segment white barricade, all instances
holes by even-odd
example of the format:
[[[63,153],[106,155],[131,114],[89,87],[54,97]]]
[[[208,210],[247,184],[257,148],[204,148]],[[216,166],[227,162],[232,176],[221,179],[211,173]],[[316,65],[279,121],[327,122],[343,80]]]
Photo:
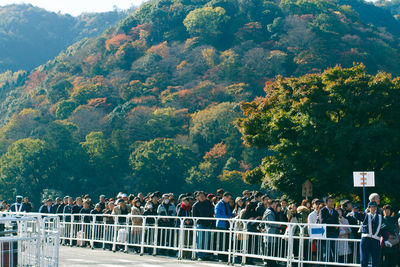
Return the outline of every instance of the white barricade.
[[[194,259],[201,257],[219,259],[229,263],[250,264],[255,261],[260,261],[275,265],[279,263],[288,266],[320,265],[339,266],[359,266],[360,240],[356,233],[360,226],[344,226],[356,231],[350,231],[349,238],[328,238],[323,235],[319,238],[308,234],[309,230],[315,228],[314,233],[323,232],[328,228],[332,227],[340,229],[344,225],[320,225],[298,224],[257,220],[226,219],[226,229],[215,228],[217,218],[170,217],[159,216],[121,215],[58,214],[60,221],[54,215],[40,214],[33,214],[42,220],[47,237],[44,255],[50,259],[58,259],[58,242],[64,245],[82,246],[107,249],[114,251],[134,252],[142,254],[175,256],[179,258]],[[60,240],[57,238],[60,231]]]

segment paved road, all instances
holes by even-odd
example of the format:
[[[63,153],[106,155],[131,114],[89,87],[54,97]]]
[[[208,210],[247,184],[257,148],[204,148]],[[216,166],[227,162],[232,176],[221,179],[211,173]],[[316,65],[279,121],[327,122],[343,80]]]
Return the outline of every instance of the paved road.
[[[223,263],[205,262],[201,262],[185,260],[177,260],[176,258],[159,256],[155,257],[151,256],[140,256],[136,254],[128,254],[120,252],[114,253],[106,250],[98,249],[92,250],[88,248],[80,248],[60,246],[60,267],[81,267],[88,266],[111,267],[125,267],[129,266],[142,267],[179,267],[186,266],[209,267],[223,267],[228,265]]]

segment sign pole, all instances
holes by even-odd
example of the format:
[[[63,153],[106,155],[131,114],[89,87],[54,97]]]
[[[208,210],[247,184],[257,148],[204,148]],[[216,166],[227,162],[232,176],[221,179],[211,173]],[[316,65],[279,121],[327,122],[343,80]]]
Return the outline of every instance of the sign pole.
[[[364,175],[365,175],[364,171],[362,174],[363,186],[363,196],[364,208],[364,212],[366,209],[366,205],[365,192],[365,188],[366,180]]]

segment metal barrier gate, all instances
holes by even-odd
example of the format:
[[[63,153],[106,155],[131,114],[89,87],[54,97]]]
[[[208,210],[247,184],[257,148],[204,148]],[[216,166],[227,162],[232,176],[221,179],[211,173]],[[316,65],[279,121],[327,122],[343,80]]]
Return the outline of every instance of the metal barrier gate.
[[[59,234],[60,224],[57,216],[42,217],[35,215],[22,214],[18,215],[6,213],[0,213],[0,266],[4,267],[25,266],[58,266]]]
[[[54,215],[29,213],[29,216],[36,216],[43,224],[43,233],[46,246],[42,250],[41,260],[53,260],[58,258],[58,242],[65,245],[94,247],[127,252],[134,251],[141,254],[160,255],[168,254],[180,258],[195,259],[199,257],[217,257],[226,262],[233,264],[237,263],[250,264],[255,260],[264,261],[271,265],[302,266],[306,265],[353,266],[360,266],[359,257],[360,239],[350,234],[347,238],[322,238],[314,239],[308,236],[309,227],[321,227],[321,225],[299,224],[255,220],[223,219],[226,223],[226,229],[215,228],[217,218],[174,217],[158,216],[119,215],[62,214]],[[349,233],[354,229],[358,230],[360,226],[340,225],[325,225],[325,227],[334,227],[342,230],[346,228]],[[58,240],[58,230],[62,234]],[[60,224],[56,217],[60,218]]]

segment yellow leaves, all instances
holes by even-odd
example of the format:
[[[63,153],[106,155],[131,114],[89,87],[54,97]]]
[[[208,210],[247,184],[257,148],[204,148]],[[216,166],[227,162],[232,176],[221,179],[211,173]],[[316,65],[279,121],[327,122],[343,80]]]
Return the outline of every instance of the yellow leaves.
[[[217,57],[216,50],[213,48],[207,48],[202,50],[202,56],[206,62],[206,64],[210,67],[214,67],[216,65],[216,61]]]
[[[159,55],[163,58],[167,57],[169,54],[169,50],[167,41],[165,41],[157,45],[155,45],[148,49],[146,53],[149,54],[154,53]]]
[[[188,65],[188,62],[185,60],[181,61],[177,66],[176,69],[179,70],[183,69],[184,67]]]

